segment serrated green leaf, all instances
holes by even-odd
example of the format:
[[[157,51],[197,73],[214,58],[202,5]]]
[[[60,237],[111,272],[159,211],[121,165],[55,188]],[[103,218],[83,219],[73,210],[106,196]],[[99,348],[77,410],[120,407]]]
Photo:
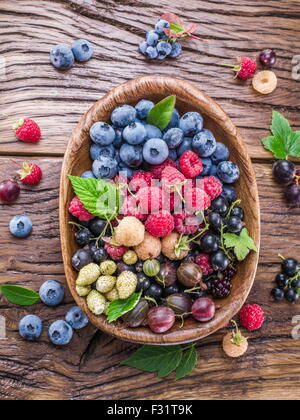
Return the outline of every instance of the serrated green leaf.
[[[300,132],[292,131],[289,136],[288,139],[288,147],[289,155],[293,157],[299,157],[300,155]]]
[[[116,320],[128,312],[135,308],[135,307],[138,303],[142,294],[142,290],[141,292],[133,294],[126,299],[118,299],[111,302],[109,306],[107,318],[109,322],[112,322]]]
[[[177,368],[176,373],[176,380],[178,380],[186,376],[191,373],[195,366],[197,362],[197,357],[198,359],[197,352],[194,344],[189,349],[184,352],[181,360],[180,363]]]
[[[162,130],[164,130],[168,125],[170,123],[175,106],[176,102],[176,95],[171,96],[167,97],[158,103],[152,108],[148,114],[147,119],[147,123],[155,126]]]
[[[12,285],[1,285],[0,288],[0,293],[1,293],[6,297],[9,302],[17,305],[24,306],[30,306],[36,303],[39,299],[39,294],[32,290],[18,286]]]
[[[134,354],[130,356],[128,360],[122,362],[122,365],[130,366],[143,371],[150,372],[157,372],[158,376],[162,378],[166,376],[176,369],[181,362],[182,354],[182,350],[181,346],[177,345],[171,346],[153,346],[147,345],[138,349]]]
[[[84,206],[85,209],[95,216],[104,219],[111,218],[118,215],[120,206],[120,195],[116,186],[101,179],[76,177],[69,175],[69,178],[76,194]]]
[[[235,254],[238,260],[241,261],[245,259],[249,253],[250,250],[257,252],[257,248],[253,240],[249,235],[248,231],[245,227],[240,234],[241,235],[237,235],[232,233],[226,233],[223,235],[225,247],[228,248],[233,248]]]
[[[265,148],[273,153],[275,158],[280,159],[286,159],[288,155],[288,153],[286,149],[286,144],[284,139],[277,137],[271,136],[263,139],[262,140]]]
[[[184,31],[184,30],[183,26],[178,24],[173,24],[173,22],[170,26],[170,28],[171,32],[176,33],[180,33]]]
[[[276,111],[273,111],[272,116],[272,121],[270,129],[274,137],[284,138],[285,137],[287,133],[291,131],[291,127],[288,120],[280,113]]]

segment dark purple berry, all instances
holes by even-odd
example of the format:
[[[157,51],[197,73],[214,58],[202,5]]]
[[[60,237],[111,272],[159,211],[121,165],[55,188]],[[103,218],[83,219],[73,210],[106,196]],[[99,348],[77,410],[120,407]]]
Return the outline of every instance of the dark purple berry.
[[[213,254],[212,255],[210,261],[212,266],[215,271],[223,271],[227,268],[229,264],[229,260],[227,256],[225,255],[223,251],[220,250]]]
[[[92,235],[89,229],[82,229],[77,232],[76,231],[75,237],[77,244],[81,247],[83,247],[89,243],[92,237]]]
[[[273,168],[273,175],[276,179],[277,181],[281,183],[286,184],[290,182],[294,179],[295,175],[295,170],[296,172],[295,166],[293,163],[287,160],[279,160],[274,163]]]
[[[259,60],[262,65],[269,68],[274,66],[276,62],[277,56],[274,50],[270,49],[266,49],[262,51],[259,56]]]
[[[280,301],[283,300],[284,296],[285,296],[285,292],[282,289],[278,288],[274,288],[271,292],[271,294],[276,301]]]
[[[276,276],[275,281],[277,284],[278,288],[283,289],[287,287],[289,283],[289,279],[284,273],[280,273]]]
[[[297,293],[298,292],[296,292],[292,289],[288,289],[285,294],[285,296],[286,300],[292,303],[299,299],[299,297]]]
[[[299,183],[295,183],[288,186],[285,191],[285,196],[286,200],[290,206],[295,207],[300,205],[300,185]]]
[[[85,249],[80,249],[73,255],[72,260],[72,265],[75,270],[79,271],[84,267],[92,262],[92,256],[90,251]]]
[[[292,277],[296,275],[299,269],[299,266],[298,261],[292,258],[287,258],[289,259],[285,259],[282,263],[282,269],[285,274],[289,277]]]
[[[231,280],[225,277],[223,279],[217,278],[212,282],[211,292],[212,296],[216,299],[221,299],[225,298],[229,296],[231,292],[232,286]]]

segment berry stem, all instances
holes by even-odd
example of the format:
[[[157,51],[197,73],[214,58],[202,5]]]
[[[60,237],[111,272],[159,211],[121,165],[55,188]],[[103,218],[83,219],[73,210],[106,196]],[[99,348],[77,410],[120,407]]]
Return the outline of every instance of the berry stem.
[[[241,203],[241,200],[239,199],[237,200],[231,204],[230,208],[227,214],[226,218],[227,220],[230,216],[234,208]]]
[[[158,305],[157,301],[153,298],[149,296],[145,296],[145,300],[146,300],[155,304],[156,307],[158,307]]]

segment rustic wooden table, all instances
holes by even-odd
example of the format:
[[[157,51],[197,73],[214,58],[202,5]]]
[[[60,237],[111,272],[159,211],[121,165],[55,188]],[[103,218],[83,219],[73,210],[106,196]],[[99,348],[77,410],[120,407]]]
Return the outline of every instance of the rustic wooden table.
[[[0,340],[0,396],[4,399],[275,399],[300,398],[300,374],[299,341],[291,338],[292,318],[300,313],[300,305],[274,304],[269,297],[273,278],[279,269],[278,251],[287,256],[300,257],[299,223],[300,209],[289,210],[282,198],[282,188],[274,183],[271,176],[272,157],[260,146],[260,139],[266,135],[273,108],[282,112],[300,130],[300,109],[299,105],[300,83],[292,78],[292,57],[300,53],[300,2],[296,1],[225,0],[221,1],[173,0],[171,9],[186,19],[199,23],[201,34],[208,39],[208,43],[189,42],[182,57],[176,61],[148,62],[137,52],[137,47],[159,14],[170,9],[170,2],[163,0],[66,0],[41,1],[31,0],[2,1],[0,7],[1,110],[15,119],[28,115],[39,122],[43,131],[43,139],[37,146],[16,142],[10,122],[1,119],[0,162],[0,180],[14,174],[15,165],[12,161],[35,160],[46,173],[41,185],[33,189],[23,188],[19,201],[11,206],[1,205],[0,232],[0,282],[22,285],[36,289],[47,279],[65,281],[59,242],[58,215],[59,178],[64,151],[70,134],[82,114],[109,89],[124,81],[140,75],[157,73],[177,76],[194,83],[219,102],[233,119],[242,132],[253,160],[259,186],[262,214],[262,246],[257,278],[248,302],[263,305],[267,318],[263,329],[251,335],[250,349],[246,356],[237,361],[226,358],[221,349],[222,331],[198,343],[199,363],[191,375],[177,382],[170,378],[163,380],[118,364],[136,349],[133,345],[113,339],[90,326],[76,334],[70,347],[58,349],[49,344],[46,331],[40,341],[33,344],[22,341],[17,332],[18,320],[29,311],[17,308],[0,299],[0,314],[7,319],[7,340]],[[271,95],[264,97],[255,94],[250,85],[238,82],[219,63],[234,61],[236,57],[245,54],[255,57],[265,47],[274,47],[279,55],[275,70],[279,79],[278,89]],[[49,63],[49,50],[55,43],[71,43],[74,38],[86,38],[93,42],[96,56],[86,64],[76,64],[69,72],[57,72]],[[35,223],[32,237],[18,242],[7,233],[10,217],[21,212],[29,214]],[[54,310],[38,304],[31,309],[48,323],[63,316],[73,301],[68,293],[64,304]]]

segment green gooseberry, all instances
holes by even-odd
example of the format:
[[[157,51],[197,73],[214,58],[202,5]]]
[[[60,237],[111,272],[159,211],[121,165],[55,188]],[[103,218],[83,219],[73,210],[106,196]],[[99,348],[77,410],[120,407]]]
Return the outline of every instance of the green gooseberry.
[[[153,260],[148,260],[144,262],[143,267],[144,274],[149,277],[153,277],[157,276],[160,271],[160,264],[158,260],[152,259]]]

